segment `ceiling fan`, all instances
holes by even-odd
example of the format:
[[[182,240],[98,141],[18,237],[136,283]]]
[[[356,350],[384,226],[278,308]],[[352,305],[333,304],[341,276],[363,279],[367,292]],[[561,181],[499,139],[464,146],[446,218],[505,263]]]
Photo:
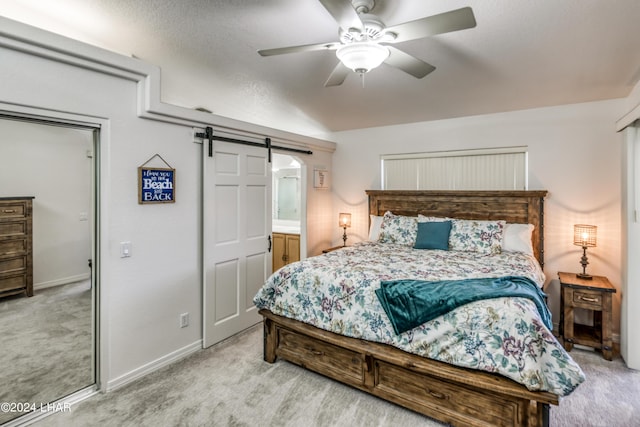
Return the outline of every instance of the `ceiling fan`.
[[[324,50],[336,50],[336,55],[340,61],[323,86],[336,86],[343,83],[351,70],[362,75],[384,63],[397,68],[417,78],[422,78],[433,71],[435,67],[391,45],[397,43],[449,32],[475,27],[476,23],[472,9],[467,7],[392,26],[387,28],[379,17],[371,13],[375,5],[375,0],[318,0],[339,24],[339,42],[333,42],[268,49],[257,51],[262,56],[269,56],[300,52]]]

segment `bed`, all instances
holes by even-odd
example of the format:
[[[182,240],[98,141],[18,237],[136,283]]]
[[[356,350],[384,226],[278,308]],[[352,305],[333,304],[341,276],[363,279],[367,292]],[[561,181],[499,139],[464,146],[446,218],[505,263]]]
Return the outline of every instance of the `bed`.
[[[501,233],[505,224],[532,224],[530,255],[486,248],[469,251],[417,250],[402,243],[402,236],[385,244],[368,242],[285,266],[273,274],[254,299],[264,319],[264,359],[271,364],[280,358],[451,425],[495,426],[500,425],[536,426],[548,425],[549,405],[558,405],[561,397],[568,394],[584,380],[584,374],[553,336],[533,302],[520,298],[496,298],[472,302],[401,333],[391,330],[390,323],[374,293],[383,281],[402,276],[433,281],[448,279],[480,279],[513,275],[524,277],[540,286],[544,283],[543,264],[543,207],[546,191],[379,191],[369,190],[369,211],[373,218],[384,218],[388,239],[391,221],[409,221],[420,216],[423,222],[435,223],[454,217],[461,224],[474,220],[492,225],[500,221]]]

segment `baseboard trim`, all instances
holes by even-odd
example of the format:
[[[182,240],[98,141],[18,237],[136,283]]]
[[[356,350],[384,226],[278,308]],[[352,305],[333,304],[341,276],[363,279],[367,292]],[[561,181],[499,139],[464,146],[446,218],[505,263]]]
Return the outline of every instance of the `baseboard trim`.
[[[108,392],[113,391],[143,377],[159,369],[169,365],[190,355],[202,349],[202,341],[201,339],[184,347],[166,355],[140,367],[135,369],[108,382],[104,391]]]
[[[22,416],[8,421],[1,426],[6,427],[25,427],[33,424],[45,418],[53,415],[59,412],[66,412],[72,410],[72,406],[99,393],[95,384],[50,403],[39,403],[37,409]]]
[[[86,280],[90,279],[91,277],[90,273],[85,273],[87,274],[82,274],[63,278],[45,282],[38,283],[33,286],[35,291],[53,287]]]

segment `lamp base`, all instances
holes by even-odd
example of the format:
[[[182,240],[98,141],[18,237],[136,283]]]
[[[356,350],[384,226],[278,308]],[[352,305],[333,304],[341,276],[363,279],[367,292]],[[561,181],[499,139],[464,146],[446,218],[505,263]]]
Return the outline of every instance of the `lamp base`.
[[[589,263],[588,260],[586,253],[587,248],[586,246],[582,246],[583,250],[583,256],[582,254],[580,265],[581,263],[583,271],[582,273],[578,273],[577,272],[576,277],[584,280],[591,280],[592,276],[588,274],[586,274],[586,268]]]

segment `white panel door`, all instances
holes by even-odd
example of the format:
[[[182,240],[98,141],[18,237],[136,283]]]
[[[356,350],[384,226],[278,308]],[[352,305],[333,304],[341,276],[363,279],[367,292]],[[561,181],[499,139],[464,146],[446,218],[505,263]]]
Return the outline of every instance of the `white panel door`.
[[[267,149],[230,143],[213,141],[212,157],[208,157],[208,141],[204,142],[203,183],[203,265],[204,271],[203,344],[206,348],[261,321],[252,300],[271,272],[271,166],[268,162]]]

